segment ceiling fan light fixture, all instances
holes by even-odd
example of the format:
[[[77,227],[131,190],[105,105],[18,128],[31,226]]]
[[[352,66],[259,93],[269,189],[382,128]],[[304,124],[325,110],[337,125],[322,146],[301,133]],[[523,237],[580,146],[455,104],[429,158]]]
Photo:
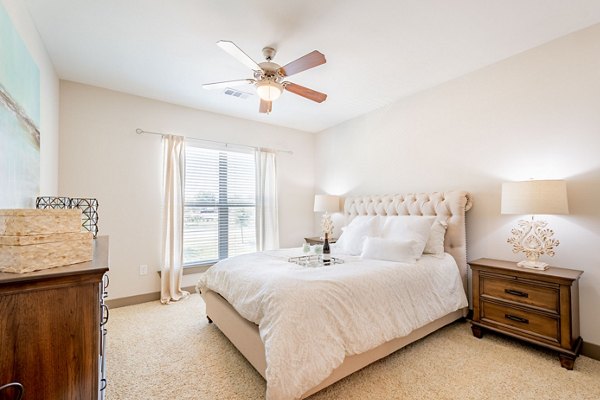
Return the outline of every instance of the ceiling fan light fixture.
[[[283,85],[277,82],[269,80],[264,80],[256,83],[257,93],[260,98],[266,101],[273,101],[280,97],[283,91]]]

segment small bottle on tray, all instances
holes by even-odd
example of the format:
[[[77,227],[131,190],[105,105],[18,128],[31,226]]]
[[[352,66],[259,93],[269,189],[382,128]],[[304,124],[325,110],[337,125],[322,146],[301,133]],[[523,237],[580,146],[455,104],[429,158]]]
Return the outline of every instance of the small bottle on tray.
[[[330,246],[329,244],[328,233],[326,232],[324,237],[323,252],[323,264],[327,266],[331,264]]]

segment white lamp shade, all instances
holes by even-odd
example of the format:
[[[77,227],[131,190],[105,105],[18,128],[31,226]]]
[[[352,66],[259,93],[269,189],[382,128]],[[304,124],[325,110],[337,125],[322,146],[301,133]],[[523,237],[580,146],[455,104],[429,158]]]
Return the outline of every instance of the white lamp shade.
[[[275,100],[281,96],[283,90],[283,86],[280,83],[268,80],[263,80],[256,83],[256,88],[258,96],[262,99],[266,101],[271,101]]]
[[[335,212],[339,211],[339,197],[331,195],[315,195],[314,206],[314,212]]]
[[[567,195],[566,182],[562,180],[531,180],[533,181],[514,182],[502,183],[501,214],[524,214],[528,215],[539,214],[569,214]]]

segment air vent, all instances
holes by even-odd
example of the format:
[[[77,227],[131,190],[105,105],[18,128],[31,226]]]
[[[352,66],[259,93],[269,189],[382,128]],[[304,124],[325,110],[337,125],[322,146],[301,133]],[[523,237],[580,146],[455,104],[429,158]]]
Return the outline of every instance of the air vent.
[[[254,94],[250,93],[244,92],[231,88],[225,88],[224,93],[223,91],[224,94],[242,99],[245,99]]]

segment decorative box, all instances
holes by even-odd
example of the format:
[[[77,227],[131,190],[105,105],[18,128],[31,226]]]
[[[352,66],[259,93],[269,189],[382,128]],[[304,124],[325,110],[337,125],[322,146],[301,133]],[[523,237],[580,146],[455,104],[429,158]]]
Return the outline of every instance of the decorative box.
[[[76,233],[81,232],[81,211],[76,209],[48,209],[44,210],[32,209],[22,209],[6,210],[0,210],[0,235],[13,236],[36,235],[42,235],[56,233]]]
[[[83,262],[92,260],[93,247],[92,242],[92,234],[88,232],[81,232],[81,210],[66,210],[54,209],[44,210],[22,209],[20,210],[0,210],[0,272],[24,273]]]

